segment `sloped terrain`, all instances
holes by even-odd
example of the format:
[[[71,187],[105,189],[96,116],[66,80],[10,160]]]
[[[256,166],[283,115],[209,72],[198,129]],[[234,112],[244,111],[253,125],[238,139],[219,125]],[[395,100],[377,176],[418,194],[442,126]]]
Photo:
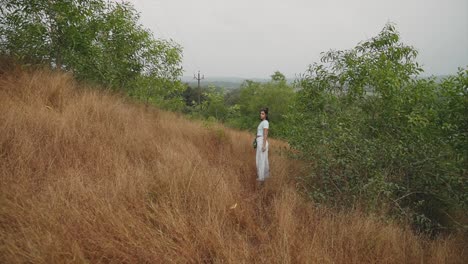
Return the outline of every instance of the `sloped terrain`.
[[[301,170],[300,163],[288,159],[281,151],[287,144],[272,139],[270,155],[272,179],[263,186],[257,186],[255,180],[255,157],[250,133],[231,130],[218,125],[191,121],[179,115],[144,106],[123,97],[76,84],[71,75],[43,70],[29,71],[16,68],[0,73],[0,263],[201,263],[461,263],[465,254],[462,236],[428,241],[406,229],[359,213],[342,213],[316,206],[302,197],[295,189],[295,178]]]

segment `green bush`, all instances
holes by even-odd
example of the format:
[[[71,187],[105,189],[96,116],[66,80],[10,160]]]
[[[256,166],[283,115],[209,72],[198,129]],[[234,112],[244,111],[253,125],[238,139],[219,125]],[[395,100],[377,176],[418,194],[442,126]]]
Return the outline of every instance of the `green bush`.
[[[299,89],[295,102],[295,111],[287,115],[287,121],[292,125],[287,131],[288,140],[293,147],[300,151],[304,159],[310,160],[311,167],[309,175],[303,179],[308,193],[316,201],[343,207],[363,205],[370,211],[384,210],[392,216],[410,221],[421,231],[433,232],[453,228],[465,228],[455,217],[466,210],[468,198],[467,182],[468,116],[467,93],[468,71],[461,69],[457,76],[450,77],[438,83],[433,79],[416,79],[421,70],[415,60],[417,52],[414,48],[400,43],[398,34],[393,25],[387,24],[378,36],[362,43],[348,51],[331,51],[324,54],[320,64],[311,65],[295,84]]]
[[[294,91],[292,87],[286,83],[283,75],[279,72],[275,72],[270,82],[262,83],[251,81],[245,81],[240,88],[239,105],[239,116],[234,118],[237,120],[231,120],[230,123],[235,123],[237,128],[255,131],[259,123],[259,118],[260,109],[267,107],[269,108],[270,130],[269,135],[278,138],[284,137],[287,126],[285,118],[291,109],[294,97]]]
[[[178,80],[182,73],[182,48],[171,40],[158,39],[138,22],[140,16],[130,3],[99,0],[56,1],[42,0],[27,0],[23,1],[5,0],[0,3],[0,55],[6,55],[26,63],[41,64],[47,65],[52,68],[72,72],[78,79],[101,85],[108,88],[125,92],[134,97],[150,102],[160,102],[180,91],[182,86]]]

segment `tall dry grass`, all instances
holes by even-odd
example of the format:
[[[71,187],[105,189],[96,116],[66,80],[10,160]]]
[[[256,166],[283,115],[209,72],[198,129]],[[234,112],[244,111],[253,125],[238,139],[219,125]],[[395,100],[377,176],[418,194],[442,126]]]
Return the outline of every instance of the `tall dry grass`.
[[[251,135],[214,125],[207,126],[200,122],[192,122],[178,115],[139,105],[119,96],[79,86],[70,75],[43,70],[29,71],[14,69],[0,72],[0,263],[201,263],[462,263],[465,254],[463,236],[427,240],[404,228],[358,213],[340,213],[317,207],[302,198],[294,189],[294,178],[301,166],[281,155],[278,150],[284,143],[272,140],[270,158],[272,177],[263,187],[256,186],[254,152],[251,146]]]

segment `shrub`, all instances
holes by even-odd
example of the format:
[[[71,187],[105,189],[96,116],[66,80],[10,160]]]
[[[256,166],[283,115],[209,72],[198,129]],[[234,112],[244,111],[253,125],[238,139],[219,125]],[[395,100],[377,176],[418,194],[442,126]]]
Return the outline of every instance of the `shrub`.
[[[300,151],[305,159],[310,160],[311,170],[305,182],[310,196],[317,201],[331,203],[337,206],[344,207],[362,204],[370,211],[384,210],[392,216],[411,221],[419,230],[431,232],[463,226],[458,223],[453,215],[467,209],[467,179],[467,94],[468,71],[461,68],[457,76],[450,77],[439,83],[432,79],[415,78],[422,70],[415,61],[417,50],[399,42],[399,36],[392,24],[387,24],[379,35],[346,51],[331,51],[324,54],[320,64],[314,64],[295,82],[299,90],[295,102],[296,111],[287,116],[292,125],[288,133],[289,142]]]

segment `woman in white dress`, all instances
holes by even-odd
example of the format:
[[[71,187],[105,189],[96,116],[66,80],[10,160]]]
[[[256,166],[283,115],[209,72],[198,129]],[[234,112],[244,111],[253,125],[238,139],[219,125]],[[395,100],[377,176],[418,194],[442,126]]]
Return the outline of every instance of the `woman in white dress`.
[[[268,151],[269,145],[267,140],[268,134],[269,125],[268,116],[268,108],[264,108],[260,110],[260,117],[261,121],[257,129],[256,140],[257,144],[256,155],[257,179],[257,181],[263,182],[267,178],[269,177],[269,170]]]

